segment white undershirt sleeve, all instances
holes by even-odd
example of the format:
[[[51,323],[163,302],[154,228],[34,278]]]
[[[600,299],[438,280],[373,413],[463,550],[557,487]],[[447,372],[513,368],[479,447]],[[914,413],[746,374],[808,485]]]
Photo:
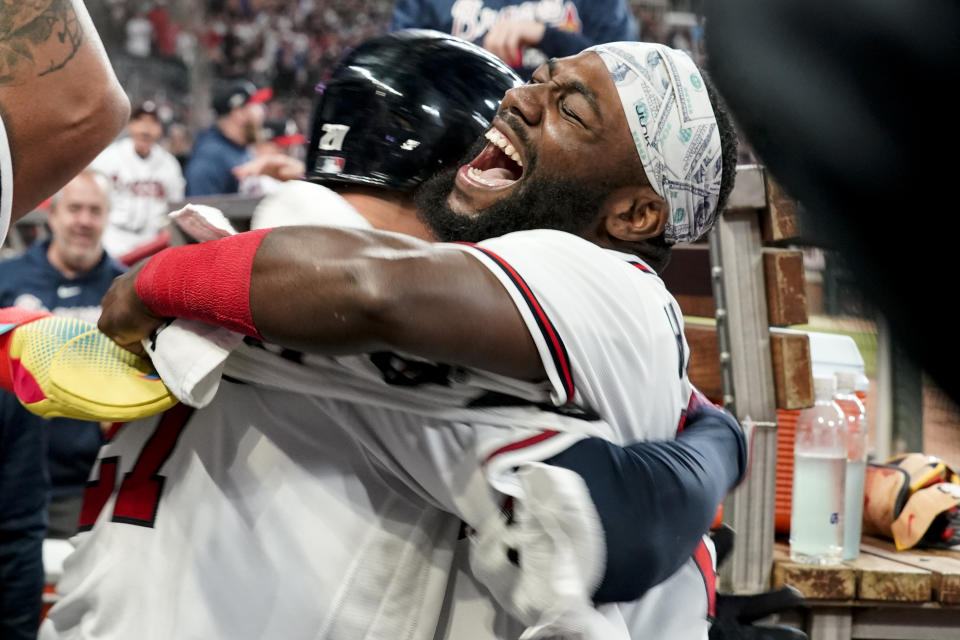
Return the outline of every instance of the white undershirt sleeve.
[[[4,241],[11,221],[13,186],[12,163],[7,135],[2,118],[0,118],[0,245]]]

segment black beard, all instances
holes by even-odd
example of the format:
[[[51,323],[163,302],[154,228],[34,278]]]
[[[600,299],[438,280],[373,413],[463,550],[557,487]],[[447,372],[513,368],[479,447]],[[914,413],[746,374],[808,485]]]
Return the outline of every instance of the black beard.
[[[431,229],[439,241],[475,242],[517,231],[537,229],[551,229],[582,235],[594,221],[609,192],[605,185],[589,185],[548,175],[536,176],[518,188],[507,198],[478,211],[475,215],[462,215],[453,211],[447,203],[459,167],[444,170],[433,176],[418,189],[416,197],[419,218]]]

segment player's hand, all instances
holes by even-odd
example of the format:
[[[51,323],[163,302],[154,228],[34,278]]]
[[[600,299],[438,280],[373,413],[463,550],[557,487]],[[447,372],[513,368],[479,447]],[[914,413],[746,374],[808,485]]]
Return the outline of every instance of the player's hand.
[[[783,625],[755,625],[756,621],[787,610],[802,607],[803,599],[799,591],[789,586],[755,595],[739,596],[717,593],[716,618],[709,632],[709,640],[807,640],[807,635],[798,629]]]
[[[232,171],[235,177],[239,180],[252,176],[265,175],[281,181],[286,181],[300,179],[304,176],[306,167],[303,162],[295,158],[281,154],[269,154],[256,157],[248,162],[235,167]]]
[[[142,302],[137,294],[135,285],[138,274],[146,261],[143,261],[115,279],[102,300],[102,313],[98,322],[98,327],[102,332],[124,348],[139,355],[146,355],[140,340],[147,338],[164,323],[164,319],[155,314]]]
[[[488,31],[483,40],[482,46],[512,67],[519,68],[522,62],[522,50],[527,47],[537,45],[542,41],[546,26],[542,23],[531,20],[506,20],[497,23]]]
[[[716,616],[709,632],[709,640],[808,640],[808,636],[800,630],[784,625],[759,625],[754,623],[771,615],[804,606],[802,593],[790,586],[784,586],[780,588],[753,595],[740,596],[717,592],[716,597]],[[712,534],[716,550],[718,567],[725,561],[733,547],[735,534],[729,526],[724,525]]]

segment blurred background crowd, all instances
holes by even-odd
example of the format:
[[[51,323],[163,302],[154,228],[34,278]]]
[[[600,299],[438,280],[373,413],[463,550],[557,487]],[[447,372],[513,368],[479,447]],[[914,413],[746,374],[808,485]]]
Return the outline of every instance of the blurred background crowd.
[[[103,0],[88,4],[119,77],[134,103],[151,100],[158,105],[160,118],[166,129],[166,145],[177,154],[189,149],[192,135],[210,122],[209,105],[212,91],[222,84],[237,79],[249,80],[259,87],[271,87],[279,97],[269,105],[268,119],[293,118],[302,129],[307,126],[311,96],[323,73],[337,61],[345,49],[388,29],[393,5],[390,0],[283,1],[279,0],[206,0],[200,4],[171,0]]]
[[[175,0],[99,0],[88,4],[120,80],[135,104],[148,100],[155,102],[165,131],[163,145],[180,158],[189,151],[195,133],[211,123],[210,98],[218,86],[241,78],[261,87],[273,88],[275,98],[267,106],[267,120],[292,119],[301,131],[306,131],[314,89],[347,49],[390,28],[394,0],[208,0],[198,3]],[[703,24],[691,0],[629,0],[628,6],[636,21],[640,39],[665,43],[688,51],[701,63],[703,58]]]

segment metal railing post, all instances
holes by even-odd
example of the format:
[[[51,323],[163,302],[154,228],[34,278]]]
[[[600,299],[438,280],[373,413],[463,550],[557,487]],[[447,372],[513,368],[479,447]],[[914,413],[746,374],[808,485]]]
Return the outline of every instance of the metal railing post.
[[[732,196],[730,208],[720,217],[710,239],[711,257],[719,346],[724,388],[724,403],[742,423],[753,423],[751,467],[748,477],[724,502],[724,521],[734,529],[736,536],[732,554],[722,568],[721,581],[725,589],[737,593],[754,593],[768,589],[773,557],[775,476],[777,437],[777,419],[773,367],[771,357],[766,294],[762,260],[762,244],[759,212],[766,200],[754,194],[740,203]],[[747,181],[755,181],[755,176],[741,171]],[[760,168],[751,168],[762,178]]]

